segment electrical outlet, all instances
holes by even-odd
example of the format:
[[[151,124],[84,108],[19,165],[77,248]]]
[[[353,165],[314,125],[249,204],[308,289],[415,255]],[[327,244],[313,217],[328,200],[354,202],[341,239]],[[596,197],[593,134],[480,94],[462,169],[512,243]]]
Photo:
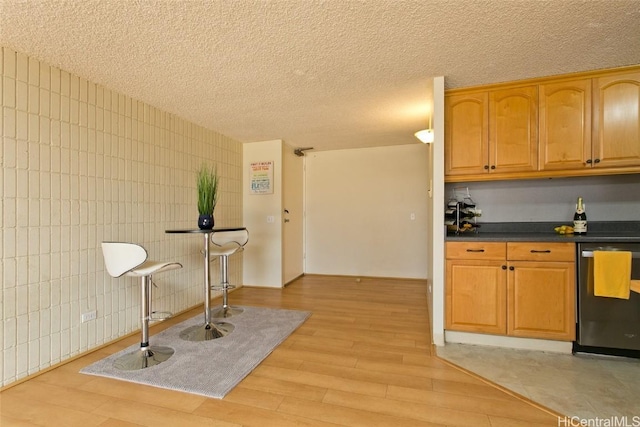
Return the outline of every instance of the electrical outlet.
[[[82,314],[81,317],[81,322],[84,323],[91,320],[95,320],[97,316],[97,311],[95,310],[93,310]]]

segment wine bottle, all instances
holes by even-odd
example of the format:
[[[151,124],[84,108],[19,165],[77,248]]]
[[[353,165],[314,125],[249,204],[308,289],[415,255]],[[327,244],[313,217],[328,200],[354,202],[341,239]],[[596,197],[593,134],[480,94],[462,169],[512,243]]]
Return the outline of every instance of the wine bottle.
[[[582,197],[578,197],[576,208],[573,220],[574,226],[574,235],[585,235],[587,232],[587,217],[585,209],[585,205],[583,201]]]

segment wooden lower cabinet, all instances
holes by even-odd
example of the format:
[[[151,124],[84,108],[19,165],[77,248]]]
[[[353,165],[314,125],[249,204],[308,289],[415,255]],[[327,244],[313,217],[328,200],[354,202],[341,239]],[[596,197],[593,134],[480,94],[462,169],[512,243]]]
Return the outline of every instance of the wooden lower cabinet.
[[[504,269],[504,262],[496,261],[471,260],[447,260],[446,297],[446,328],[462,331],[491,333],[496,334],[505,334],[507,329],[506,305],[504,302],[506,298],[506,277]]]
[[[447,242],[445,320],[445,328],[449,330],[505,335],[521,337],[571,341],[575,339],[575,244],[568,243],[504,242]]]
[[[507,294],[507,309],[508,315],[507,334],[511,336],[573,341],[575,337],[575,288],[574,284],[575,264],[571,262],[540,262],[510,261],[508,265]]]

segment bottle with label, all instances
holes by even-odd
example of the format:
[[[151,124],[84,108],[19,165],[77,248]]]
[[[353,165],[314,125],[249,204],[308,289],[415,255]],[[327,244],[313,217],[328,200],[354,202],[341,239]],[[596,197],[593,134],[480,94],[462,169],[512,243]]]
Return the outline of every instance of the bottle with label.
[[[574,235],[583,235],[587,233],[587,218],[585,208],[582,197],[579,197],[577,201],[576,208],[573,220],[574,228]]]

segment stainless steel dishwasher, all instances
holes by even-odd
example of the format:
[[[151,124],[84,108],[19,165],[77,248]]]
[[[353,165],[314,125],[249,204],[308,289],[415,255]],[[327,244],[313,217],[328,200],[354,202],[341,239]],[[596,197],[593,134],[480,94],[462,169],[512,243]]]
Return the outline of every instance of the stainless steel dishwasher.
[[[573,352],[586,352],[635,357],[640,357],[640,294],[632,291],[628,300],[595,296],[593,286],[593,251],[632,251],[632,279],[640,279],[640,243],[578,243],[577,248],[578,271],[577,330],[577,337]]]

